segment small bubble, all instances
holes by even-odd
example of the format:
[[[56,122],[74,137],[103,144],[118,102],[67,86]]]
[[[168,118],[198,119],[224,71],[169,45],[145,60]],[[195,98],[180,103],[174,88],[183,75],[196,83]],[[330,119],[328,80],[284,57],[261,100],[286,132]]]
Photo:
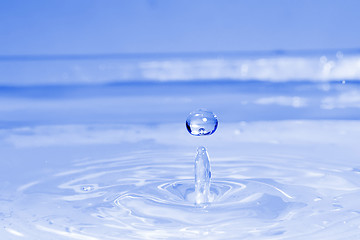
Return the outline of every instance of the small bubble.
[[[92,186],[83,186],[82,189],[84,191],[90,191],[94,190],[94,187]]]
[[[328,60],[326,56],[321,56],[320,58],[320,62],[321,64],[325,64],[327,61]]]
[[[336,57],[339,59],[342,59],[344,55],[343,52],[339,51],[336,53]]]
[[[213,113],[210,111],[203,109],[199,109],[199,110],[191,112],[188,117],[186,121],[186,126],[189,133],[196,136],[210,135],[214,133],[216,131],[218,124],[217,116]]]

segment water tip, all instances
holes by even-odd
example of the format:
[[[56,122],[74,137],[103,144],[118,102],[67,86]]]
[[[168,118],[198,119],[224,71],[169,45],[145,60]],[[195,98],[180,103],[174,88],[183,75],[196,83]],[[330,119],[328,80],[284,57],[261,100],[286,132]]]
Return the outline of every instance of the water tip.
[[[202,153],[206,152],[206,148],[203,146],[199,146],[197,150],[198,153]]]

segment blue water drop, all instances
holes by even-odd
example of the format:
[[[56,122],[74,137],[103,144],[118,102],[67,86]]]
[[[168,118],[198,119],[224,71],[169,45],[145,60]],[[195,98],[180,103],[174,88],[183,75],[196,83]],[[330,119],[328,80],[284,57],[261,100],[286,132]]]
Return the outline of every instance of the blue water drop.
[[[203,109],[199,109],[199,110],[191,112],[187,118],[186,122],[186,126],[189,133],[192,135],[198,136],[209,135],[213,134],[216,130],[218,125],[218,121],[217,117],[213,112]]]

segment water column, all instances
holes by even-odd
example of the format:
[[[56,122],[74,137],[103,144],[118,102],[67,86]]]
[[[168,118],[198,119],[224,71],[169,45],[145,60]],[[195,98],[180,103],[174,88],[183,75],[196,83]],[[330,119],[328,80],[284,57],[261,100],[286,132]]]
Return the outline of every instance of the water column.
[[[195,180],[195,204],[200,205],[208,203],[210,200],[210,196],[211,174],[209,157],[205,147],[201,146],[197,150],[197,154],[195,160],[194,170]],[[189,115],[186,121],[186,126],[188,131],[191,135],[198,136],[204,136],[213,134],[217,130],[218,121],[216,115],[209,111],[204,109],[200,109],[189,114]]]
[[[210,191],[211,177],[210,164],[208,154],[206,148],[201,146],[197,150],[197,154],[195,160],[195,168],[194,166],[195,172],[195,203],[199,205],[206,203],[208,203],[210,199]]]

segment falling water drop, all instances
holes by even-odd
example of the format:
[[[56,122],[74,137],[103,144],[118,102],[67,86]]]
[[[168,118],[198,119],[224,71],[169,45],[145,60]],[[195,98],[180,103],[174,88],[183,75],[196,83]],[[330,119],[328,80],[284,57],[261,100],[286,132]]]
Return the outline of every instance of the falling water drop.
[[[192,135],[198,136],[209,135],[213,134],[216,131],[218,124],[217,116],[213,113],[210,111],[203,109],[199,109],[199,110],[191,112],[188,117],[186,121],[186,125],[188,132]]]

